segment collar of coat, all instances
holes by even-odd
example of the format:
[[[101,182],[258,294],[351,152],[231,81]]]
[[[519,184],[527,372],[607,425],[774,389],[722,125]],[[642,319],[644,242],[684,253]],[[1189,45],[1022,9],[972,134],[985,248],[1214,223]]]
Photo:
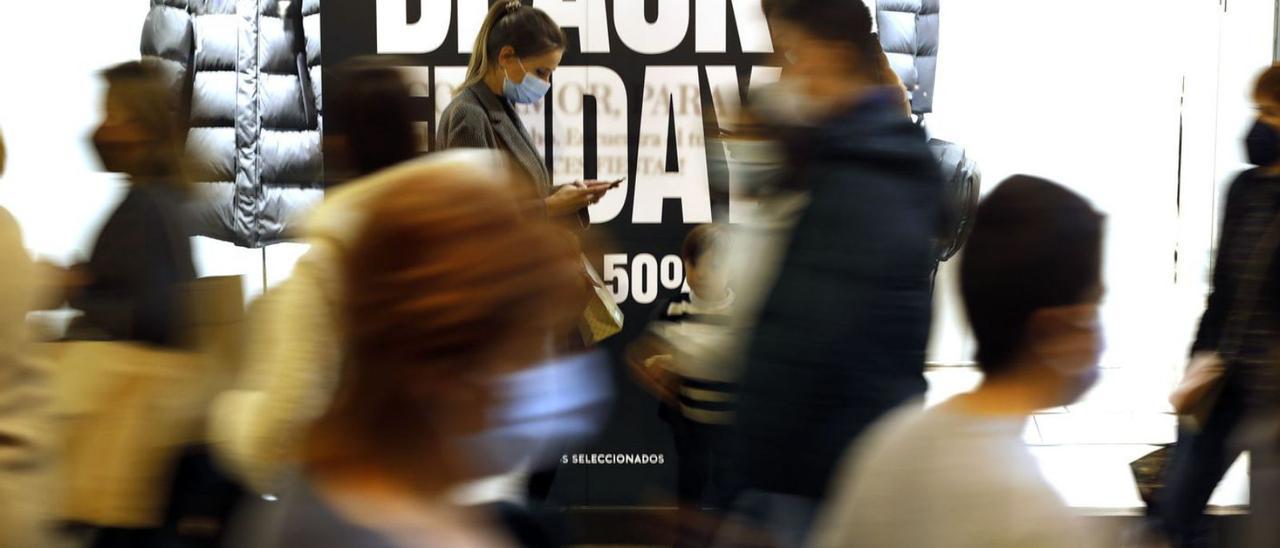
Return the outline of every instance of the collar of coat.
[[[467,88],[467,92],[474,94],[489,115],[490,121],[495,127],[499,128],[498,134],[503,138],[508,140],[507,146],[513,148],[518,146],[517,142],[512,142],[516,136],[532,153],[539,154],[529,133],[518,116],[513,115],[515,109],[507,104],[506,99],[495,95],[484,82],[479,82]],[[502,131],[504,122],[511,124],[516,135],[510,135]]]

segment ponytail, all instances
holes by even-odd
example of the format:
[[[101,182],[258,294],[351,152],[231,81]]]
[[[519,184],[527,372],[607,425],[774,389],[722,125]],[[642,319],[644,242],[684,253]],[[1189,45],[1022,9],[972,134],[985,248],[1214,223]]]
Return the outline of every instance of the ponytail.
[[[526,6],[518,0],[500,0],[492,5],[482,24],[473,46],[463,87],[469,87],[481,81],[492,70],[503,47],[511,46],[523,57],[532,57],[566,47],[567,39],[560,27],[542,10]]]

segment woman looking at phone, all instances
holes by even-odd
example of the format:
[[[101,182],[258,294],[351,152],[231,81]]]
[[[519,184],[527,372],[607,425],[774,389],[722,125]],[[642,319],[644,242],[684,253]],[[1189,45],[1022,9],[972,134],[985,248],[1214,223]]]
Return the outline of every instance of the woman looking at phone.
[[[550,89],[549,79],[560,63],[568,40],[561,29],[543,10],[523,5],[519,0],[505,0],[494,4],[485,19],[474,45],[465,81],[457,95],[441,114],[437,138],[440,148],[484,148],[506,151],[528,176],[549,219],[568,221],[571,226],[585,227],[589,221],[586,209],[621,181],[581,181],[554,187],[544,160],[533,140],[514,109],[514,104],[532,104],[541,101]]]

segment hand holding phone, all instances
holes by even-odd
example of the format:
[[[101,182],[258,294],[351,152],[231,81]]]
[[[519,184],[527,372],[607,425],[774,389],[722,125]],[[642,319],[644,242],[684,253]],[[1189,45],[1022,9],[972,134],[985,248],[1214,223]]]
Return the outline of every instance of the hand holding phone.
[[[591,204],[597,203],[605,194],[621,185],[626,180],[626,176],[618,179],[610,181],[585,181],[586,188],[594,194]]]
[[[627,178],[625,176],[614,180],[606,181],[587,181],[585,182],[588,187],[593,190],[607,191],[616,188],[624,182]]]
[[[590,181],[586,182],[586,186],[594,191],[599,192],[601,196],[606,192],[618,187],[623,181],[627,181],[627,177],[622,177],[609,181]]]

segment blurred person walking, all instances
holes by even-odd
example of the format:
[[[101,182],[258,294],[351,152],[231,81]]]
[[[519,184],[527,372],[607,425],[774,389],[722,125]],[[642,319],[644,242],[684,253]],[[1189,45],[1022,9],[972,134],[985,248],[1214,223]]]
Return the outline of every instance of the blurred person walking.
[[[191,192],[181,161],[179,127],[169,106],[173,100],[167,79],[157,68],[130,61],[106,70],[102,75],[107,84],[103,118],[91,139],[105,170],[127,176],[128,192],[98,233],[88,261],[60,271],[53,266],[44,274],[57,281],[48,307],[64,303],[81,312],[68,326],[59,359],[59,399],[71,408],[58,410],[69,418],[63,470],[68,488],[62,510],[67,519],[94,527],[93,547],[147,547],[161,541],[169,509],[184,493],[173,490],[170,480],[187,433],[187,422],[175,415],[149,418],[146,435],[138,427],[141,409],[174,411],[156,401],[163,396],[168,403],[183,401],[187,394],[175,394],[173,380],[193,381],[182,389],[195,391],[203,373],[193,359],[187,290],[196,278],[182,212]]]
[[[344,249],[335,278],[342,345],[347,352],[333,398],[309,429],[295,479],[281,492],[281,501],[264,506],[260,529],[249,527],[235,546],[342,548],[406,546],[513,546],[517,543],[493,515],[455,505],[448,496],[453,489],[486,473],[484,463],[518,449],[490,437],[507,411],[537,404],[537,394],[514,389],[506,381],[526,374],[545,357],[546,332],[576,322],[583,297],[575,247],[548,225],[526,220],[489,154],[453,153],[384,172],[378,178],[384,191],[372,195],[336,241]],[[309,225],[323,235],[337,220],[330,217],[326,223]]]
[[[1212,278],[1212,287],[1192,349],[1186,377],[1170,399],[1182,418],[1177,440],[1165,473],[1164,486],[1153,511],[1175,548],[1213,546],[1213,533],[1203,512],[1218,482],[1243,450],[1251,449],[1251,512],[1260,546],[1273,546],[1280,538],[1274,523],[1280,509],[1274,470],[1261,465],[1274,462],[1280,442],[1280,408],[1280,366],[1277,362],[1275,341],[1280,335],[1280,232],[1280,66],[1273,66],[1261,74],[1252,92],[1259,116],[1245,140],[1249,163],[1259,166],[1241,173],[1230,186],[1223,212]]]
[[[884,53],[873,33],[870,13],[864,3],[841,0],[784,0],[772,3],[767,11],[778,49],[788,60],[774,93],[779,94],[789,164],[784,178],[808,187],[810,200],[796,223],[773,288],[764,305],[749,348],[737,406],[738,460],[745,490],[734,507],[746,521],[773,534],[777,542],[790,547],[803,544],[819,502],[823,499],[834,467],[845,447],[884,413],[925,392],[924,357],[931,317],[931,280],[936,254],[934,244],[942,217],[942,180],[922,129],[913,124],[902,108],[902,88],[886,77]]]
[[[92,140],[105,170],[127,175],[130,189],[99,232],[88,262],[72,267],[73,281],[66,294],[70,306],[84,313],[69,327],[69,340],[129,340],[165,347],[180,346],[180,327],[187,317],[178,287],[196,278],[181,212],[191,190],[180,165],[178,128],[172,112],[165,107],[172,100],[162,73],[135,61],[110,68],[103,74],[108,86],[105,104],[105,115]]]
[[[978,388],[923,412],[917,403],[908,404],[877,422],[849,449],[814,534],[814,547],[899,547],[1046,547],[1079,548],[1097,545],[1044,477],[1022,438],[1028,419],[1039,410],[1073,403],[1096,382],[1103,341],[1097,310],[1103,291],[1101,276],[1103,219],[1083,198],[1058,185],[1035,177],[1014,176],[1000,185],[981,203],[960,269],[960,287],[977,344],[976,361],[985,378]]]
[[[53,477],[54,449],[53,422],[50,412],[52,404],[47,371],[31,355],[25,320],[27,312],[36,304],[36,285],[34,266],[24,246],[19,226],[6,209],[0,207],[0,264],[4,264],[4,272],[0,276],[0,547],[33,547],[48,546],[52,543]],[[0,134],[0,177],[4,173],[6,158],[4,139]]]

